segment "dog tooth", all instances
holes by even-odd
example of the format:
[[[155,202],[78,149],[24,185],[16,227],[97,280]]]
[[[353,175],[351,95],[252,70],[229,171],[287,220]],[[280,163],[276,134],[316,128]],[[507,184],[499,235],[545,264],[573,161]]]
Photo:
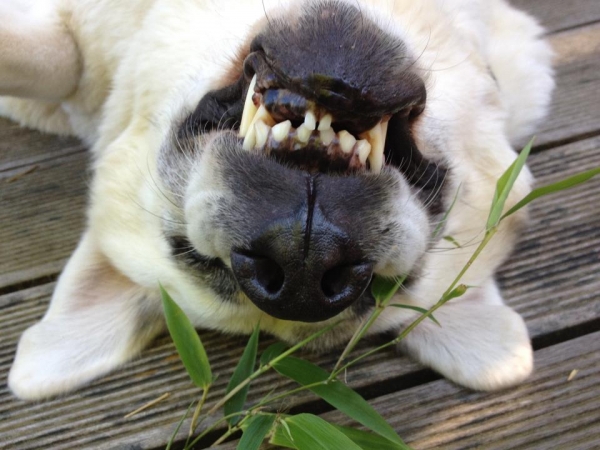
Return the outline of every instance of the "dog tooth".
[[[333,129],[330,128],[325,130],[320,131],[320,137],[323,144],[323,145],[327,146],[333,141],[335,137],[335,133]]]
[[[311,110],[308,110],[306,114],[304,124],[310,131],[312,131],[316,129],[316,117],[315,113]]]
[[[267,124],[262,121],[258,121],[254,126],[255,130],[256,138],[255,148],[262,149],[265,145],[267,141],[269,133],[271,129]]]
[[[319,120],[318,130],[323,131],[331,129],[332,117],[330,114],[326,114]]]
[[[271,116],[266,108],[263,104],[261,104],[256,113],[252,122],[252,125],[255,125],[258,121],[262,121],[266,123],[267,125],[271,127],[275,125],[275,121],[274,120]]]
[[[342,130],[338,135],[340,146],[343,152],[347,154],[351,152],[356,142],[356,138],[346,130]]]
[[[309,139],[312,132],[309,128],[304,125],[306,124],[303,124],[298,127],[296,131],[298,140],[303,143],[307,143]]]
[[[358,154],[359,160],[361,164],[365,164],[369,155],[371,152],[371,144],[365,139],[361,140],[358,140],[356,146],[356,153]]]
[[[241,137],[245,137],[256,114],[258,109],[254,104],[252,99],[257,78],[256,73],[250,83],[244,105],[242,116],[239,133]]]
[[[250,151],[250,150],[254,149],[256,141],[256,134],[255,127],[251,126],[248,130],[243,142],[243,146],[244,150]]]
[[[282,142],[289,134],[291,129],[291,122],[288,120],[277,124],[273,126],[272,131],[272,136],[274,140],[278,142]]]
[[[385,137],[386,139],[387,128],[388,124],[380,122],[363,135],[368,140],[371,145],[371,152],[369,155],[369,161],[372,171],[378,174],[383,166],[384,158]]]

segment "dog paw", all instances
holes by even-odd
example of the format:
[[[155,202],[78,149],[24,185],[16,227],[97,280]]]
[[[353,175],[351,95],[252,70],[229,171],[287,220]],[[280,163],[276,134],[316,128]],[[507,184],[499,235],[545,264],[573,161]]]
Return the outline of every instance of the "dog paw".
[[[533,369],[533,353],[526,326],[521,316],[507,306],[501,305],[480,304],[475,302],[465,301],[445,305],[436,312],[435,317],[441,323],[441,327],[427,321],[422,323],[406,337],[400,346],[416,359],[457,383],[472,389],[489,391],[501,389],[521,382],[530,375]]]

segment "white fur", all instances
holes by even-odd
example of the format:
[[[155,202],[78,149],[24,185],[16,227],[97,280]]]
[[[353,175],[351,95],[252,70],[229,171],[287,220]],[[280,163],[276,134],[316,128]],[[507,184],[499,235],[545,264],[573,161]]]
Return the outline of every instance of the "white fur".
[[[95,157],[87,233],[61,277],[46,317],[23,334],[9,380],[10,387],[19,397],[33,399],[68,391],[108,371],[130,358],[160,329],[157,283],[160,279],[197,326],[248,333],[260,317],[262,327],[286,339],[293,339],[296,329],[288,323],[268,317],[251,304],[238,307],[221,303],[177,268],[161,235],[160,217],[169,207],[157,190],[157,152],[175,122],[195,106],[204,93],[216,85],[241,42],[265,13],[260,0],[231,1],[147,0],[128,1],[108,0],[33,0],[18,7],[11,2],[0,10],[1,23],[34,20],[25,14],[37,11],[35,20],[52,25],[57,42],[75,40],[78,55],[63,51],[63,61],[74,62],[54,77],[55,67],[44,59],[18,65],[27,81],[50,75],[55,87],[43,90],[15,87],[15,77],[0,74],[0,94],[35,97],[27,100],[0,96],[0,112],[27,126],[80,137],[91,146]],[[453,170],[452,189],[460,188],[458,200],[449,218],[446,232],[466,248],[437,248],[425,256],[421,280],[396,301],[427,307],[434,304],[470,255],[469,249],[481,239],[496,179],[516,157],[510,143],[527,135],[545,114],[553,85],[549,46],[539,38],[541,30],[534,20],[500,0],[395,0],[371,0],[361,7],[383,27],[402,38],[417,58],[416,68],[426,81],[428,92],[427,109],[415,137],[425,155],[443,155]],[[481,287],[436,313],[443,327],[423,322],[402,344],[413,356],[456,382],[478,389],[497,389],[524,379],[532,369],[532,354],[523,320],[503,303],[493,281],[493,273],[510,252],[522,213],[511,218],[466,276],[464,283]],[[411,317],[406,311],[389,308],[373,331],[401,327]],[[529,192],[532,179],[527,170],[518,179],[508,203],[513,203]],[[39,30],[18,28],[13,34],[26,32],[32,45],[45,39],[48,25]],[[0,68],[15,57],[0,39]],[[134,331],[142,310],[149,319],[147,332]],[[264,2],[268,12],[283,8],[280,2]],[[78,76],[73,90],[73,74]]]

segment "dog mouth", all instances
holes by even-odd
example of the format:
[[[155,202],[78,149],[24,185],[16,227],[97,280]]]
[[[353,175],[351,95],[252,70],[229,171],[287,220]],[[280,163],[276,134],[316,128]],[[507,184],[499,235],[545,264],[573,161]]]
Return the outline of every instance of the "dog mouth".
[[[245,98],[239,132],[244,150],[263,153],[310,171],[345,171],[368,170],[374,173],[380,173],[384,165],[385,156],[384,151],[387,131],[390,115],[383,116],[376,124],[364,132],[354,125],[352,132],[342,128],[347,121],[337,119],[336,114],[285,88],[275,88],[259,82],[255,73],[251,81]]]

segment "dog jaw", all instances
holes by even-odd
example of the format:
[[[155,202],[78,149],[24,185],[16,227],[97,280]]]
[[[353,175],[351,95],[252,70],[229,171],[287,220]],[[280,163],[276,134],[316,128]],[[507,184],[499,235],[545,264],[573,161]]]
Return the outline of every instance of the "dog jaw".
[[[81,89],[61,106],[79,136],[94,144],[95,159],[88,232],[60,280],[49,309],[62,311],[67,322],[79,324],[77,311],[90,297],[113,306],[116,296],[99,296],[70,285],[77,279],[85,286],[102,273],[123,277],[137,295],[127,297],[119,307],[127,310],[108,315],[106,328],[93,321],[74,328],[60,347],[51,336],[66,328],[50,314],[25,333],[11,373],[10,385],[19,397],[34,399],[72,390],[131,358],[149,337],[134,326],[141,316],[160,318],[157,284],[160,280],[197,326],[247,334],[259,320],[262,328],[290,342],[298,340],[326,324],[300,324],[271,318],[233,290],[216,290],[210,283],[227,278],[218,274],[209,281],[173,255],[172,237],[185,237],[195,251],[221,260],[226,271],[230,266],[231,234],[202,221],[218,211],[220,202],[236,204],[227,185],[207,161],[218,156],[217,133],[185,143],[175,130],[209,93],[238,81],[242,73],[238,57],[236,71],[224,59],[247,54],[251,40],[266,22],[261,2],[222,2],[219,12],[202,3],[156,1],[150,10],[124,26],[129,38],[99,31],[116,29],[108,18],[130,17],[110,10],[99,11],[94,28],[86,29],[78,19],[86,8],[76,11],[72,25],[84,58],[97,72],[84,71]],[[414,62],[414,73],[424,81],[427,91],[427,108],[411,126],[412,138],[426,160],[443,161],[451,168],[445,182],[447,194],[438,206],[442,212],[457,192],[457,201],[443,232],[463,244],[480,240],[496,179],[515,158],[507,137],[520,133],[543,115],[551,86],[547,45],[536,37],[540,30],[531,19],[499,1],[493,1],[494,17],[482,17],[475,7],[456,8],[452,3],[429,0],[422,2],[399,1],[385,9],[365,2],[360,11],[385,31],[404,42]],[[493,288],[493,272],[510,252],[522,214],[511,217],[462,281],[482,288],[440,310],[443,332],[423,322],[403,345],[412,356],[459,383],[478,389],[495,389],[520,381],[531,371],[531,350],[522,319],[512,312]],[[379,175],[363,172],[352,176],[387,178],[397,185],[399,195],[388,206],[388,218],[407,204],[414,220],[402,221],[406,241],[381,242],[374,273],[390,276],[419,268],[408,290],[397,295],[393,301],[427,308],[434,303],[469,256],[465,249],[454,249],[445,241],[427,242],[431,227],[424,206],[429,193],[415,183],[429,178],[426,171],[417,176],[411,189],[406,176],[383,166]],[[505,52],[492,51],[493,62],[485,59],[486,42],[518,39],[520,50],[533,65],[515,65],[508,84],[498,81],[513,98],[532,97],[532,110],[516,124],[507,123],[512,114],[506,96],[491,77],[487,67],[513,67]],[[13,117],[52,129],[51,119],[33,103],[8,102],[0,98],[0,109],[7,104]],[[343,311],[337,332],[323,337],[325,345],[342,344],[371,305]],[[71,343],[91,332],[90,341],[103,344],[105,364],[97,364],[93,353],[78,366],[61,365],[80,349]],[[398,331],[413,317],[407,311],[392,307],[382,315],[371,331]],[[512,204],[528,192],[532,181],[526,172],[518,180],[507,203]],[[44,380],[30,375],[38,373],[42,354],[57,364]],[[299,15],[303,1],[266,13]],[[85,270],[77,261],[101,262]],[[460,28],[450,19],[460,15],[464,28]],[[159,318],[148,329],[153,332],[161,327]],[[243,141],[235,134],[231,142],[241,147]],[[470,328],[463,339],[462,319]],[[249,238],[239,233],[237,245]],[[124,335],[129,346],[116,343]],[[524,93],[514,87],[520,85],[529,86]],[[427,244],[435,245],[435,251],[426,252]],[[480,311],[481,322],[471,312]],[[327,112],[318,118],[326,123]],[[501,19],[517,16],[518,21]]]

